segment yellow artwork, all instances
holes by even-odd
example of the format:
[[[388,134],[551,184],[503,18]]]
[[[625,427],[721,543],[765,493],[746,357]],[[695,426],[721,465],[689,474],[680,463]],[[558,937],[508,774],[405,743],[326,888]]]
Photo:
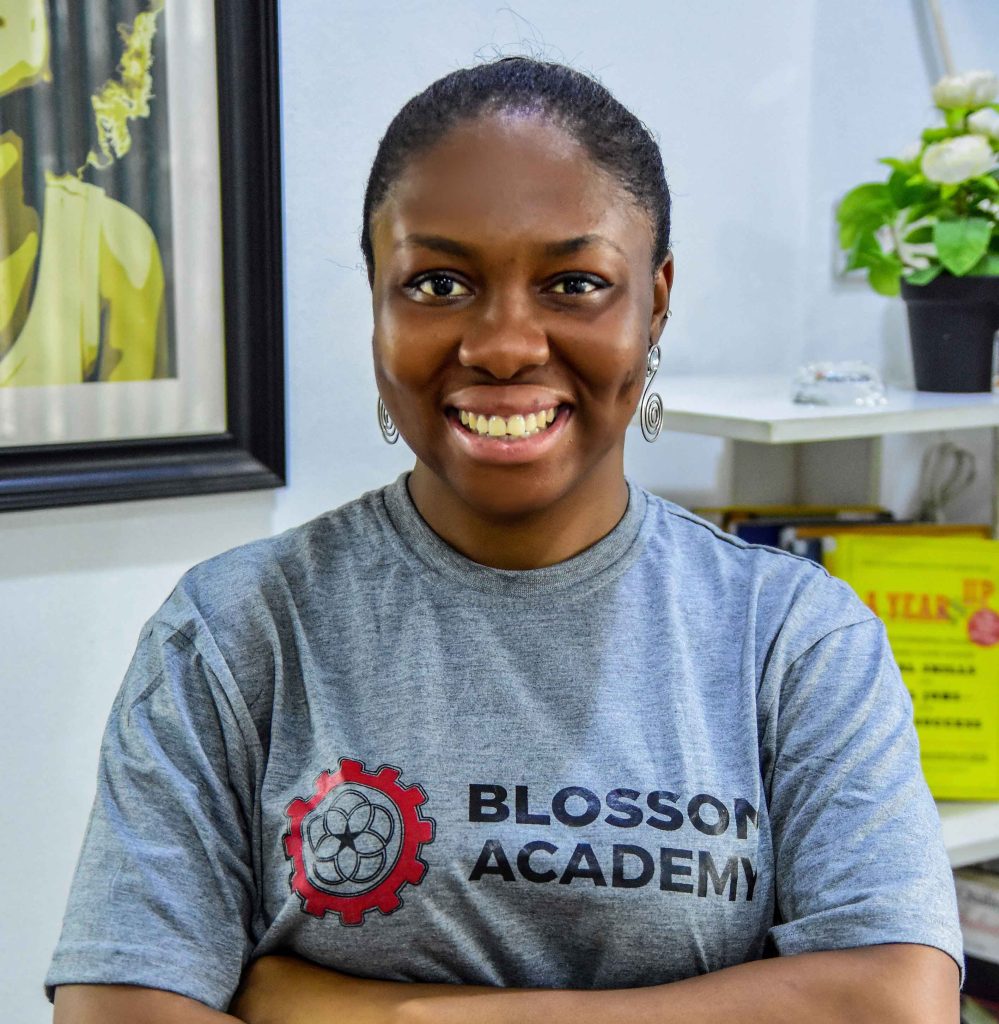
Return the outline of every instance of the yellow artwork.
[[[91,381],[139,381],[157,377],[158,353],[166,343],[166,302],[163,263],[155,234],[140,214],[82,178],[88,167],[107,169],[131,149],[129,121],[150,116],[152,45],[164,0],[153,0],[132,24],[118,27],[125,48],[115,74],[91,98],[98,140],[79,169],[62,174],[46,173],[41,212],[25,202],[24,141],[11,129],[0,134],[0,387],[80,384]],[[50,30],[46,0],[0,0],[0,96],[27,88],[47,88],[50,80]]]

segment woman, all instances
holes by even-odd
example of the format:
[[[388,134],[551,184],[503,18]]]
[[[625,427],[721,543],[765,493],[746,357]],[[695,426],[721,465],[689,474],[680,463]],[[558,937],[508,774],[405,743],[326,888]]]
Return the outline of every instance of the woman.
[[[362,241],[373,291],[375,364],[383,430],[400,432],[417,456],[412,474],[283,536],[233,551],[192,570],[146,629],[108,727],[98,799],[48,984],[59,986],[56,1021],[218,1021],[243,977],[231,1014],[248,1021],[837,1021],[954,1021],[961,954],[951,882],[932,802],[920,774],[910,707],[878,620],[840,583],[806,560],[741,543],[624,479],[623,438],[656,362],[673,283],[668,196],[657,146],[645,128],[593,80],[566,68],[516,57],[446,76],[404,107],[383,138],[369,181]]]

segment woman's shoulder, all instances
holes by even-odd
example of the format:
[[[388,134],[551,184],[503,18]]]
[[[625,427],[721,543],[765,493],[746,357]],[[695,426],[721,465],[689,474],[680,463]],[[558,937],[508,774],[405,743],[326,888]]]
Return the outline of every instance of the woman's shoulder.
[[[138,650],[151,665],[175,658],[166,651],[176,650],[177,671],[183,674],[185,665],[203,664],[226,691],[237,688],[245,705],[266,707],[265,694],[273,688],[276,666],[290,649],[307,649],[311,639],[328,628],[332,616],[345,604],[355,580],[369,578],[385,569],[375,563],[391,557],[392,544],[382,543],[379,534],[387,532],[382,490],[369,492],[346,504],[274,536],[242,544],[195,565],[185,573],[142,630]]]
[[[802,643],[814,642],[816,633],[876,618],[849,585],[812,560],[768,545],[752,543],[726,532],[713,523],[664,498],[652,495],[650,499],[650,547],[668,572],[683,578],[687,600],[701,604],[705,610],[726,608],[729,615],[741,614],[785,631],[800,631]]]
[[[384,512],[383,489],[370,491],[345,504],[273,536],[242,544],[201,562],[186,571],[153,619],[191,637],[206,632],[220,643],[248,640],[248,634],[270,633],[285,627],[293,618],[302,619],[310,609],[349,586],[352,579],[378,570],[376,563],[390,557],[389,535],[392,528]]]
[[[655,527],[670,541],[683,549],[696,552],[695,557],[701,558],[710,553],[711,557],[732,566],[743,565],[752,571],[808,576],[817,574],[828,578],[829,574],[824,568],[809,558],[766,544],[748,541],[724,530],[704,517],[662,496],[647,493],[650,511]]]

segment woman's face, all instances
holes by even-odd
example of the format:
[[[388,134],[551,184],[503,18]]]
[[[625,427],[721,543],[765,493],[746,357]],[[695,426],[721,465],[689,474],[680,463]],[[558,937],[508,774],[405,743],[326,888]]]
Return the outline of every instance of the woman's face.
[[[431,475],[436,491],[490,517],[514,517],[549,509],[569,495],[584,499],[621,483],[624,436],[644,387],[648,350],[661,331],[673,274],[670,260],[654,274],[650,259],[654,237],[649,217],[623,188],[592,162],[582,147],[565,132],[531,115],[495,114],[458,126],[430,150],[412,160],[372,219],[374,356],[379,391],[404,438]]]

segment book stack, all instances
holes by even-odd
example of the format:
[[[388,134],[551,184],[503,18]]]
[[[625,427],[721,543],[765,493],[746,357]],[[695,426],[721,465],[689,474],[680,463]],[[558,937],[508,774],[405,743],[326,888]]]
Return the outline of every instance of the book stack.
[[[892,536],[948,538],[961,537],[985,539],[990,538],[990,528],[983,524],[941,524],[895,518],[889,510],[876,505],[740,505],[694,509],[695,513],[750,543],[766,545],[795,553],[827,566],[834,557],[840,539],[849,536]]]
[[[962,1000],[961,1024],[991,1024],[999,1021],[999,873],[999,862],[991,861],[981,865],[955,870],[954,876],[966,956],[966,976]]]

